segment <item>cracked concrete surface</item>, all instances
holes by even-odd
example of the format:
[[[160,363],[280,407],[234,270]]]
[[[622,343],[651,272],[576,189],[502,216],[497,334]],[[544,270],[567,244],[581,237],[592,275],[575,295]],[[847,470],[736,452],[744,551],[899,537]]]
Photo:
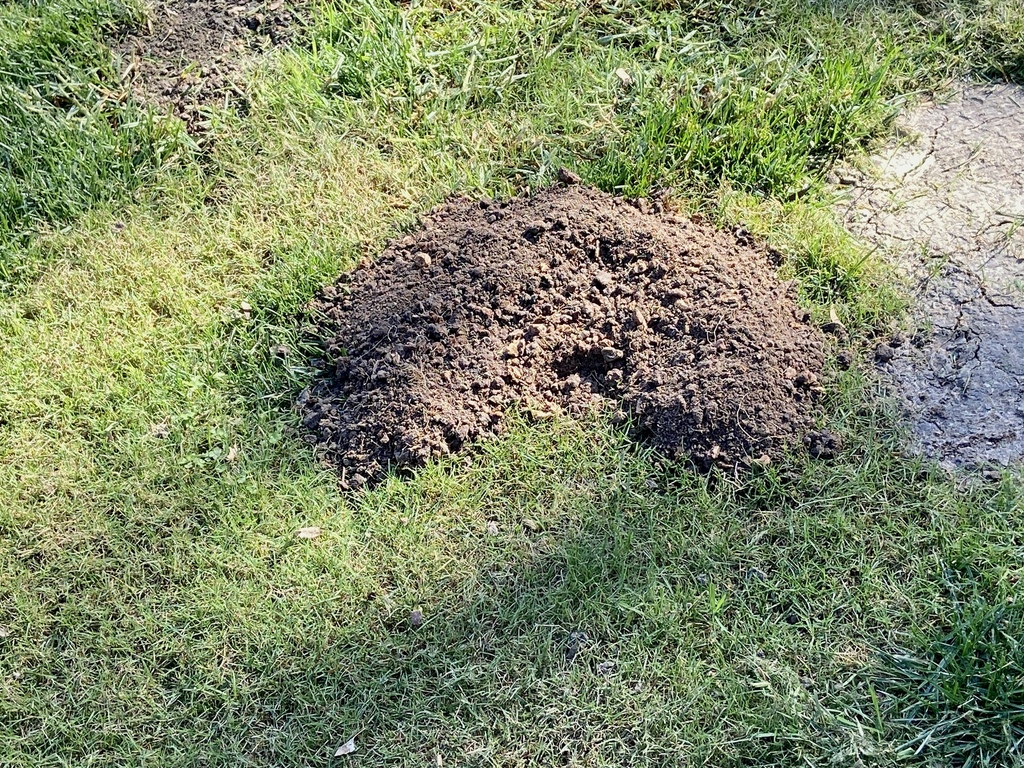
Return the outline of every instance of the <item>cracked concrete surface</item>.
[[[844,215],[851,232],[878,246],[910,281],[915,300],[912,318],[919,329],[907,343],[896,337],[891,348],[879,350],[884,370],[903,399],[914,432],[914,449],[950,467],[1018,463],[1024,454],[1024,89],[1013,86],[966,87],[949,103],[923,105],[904,118],[899,140],[872,158],[873,174],[851,174],[841,181],[850,187]]]

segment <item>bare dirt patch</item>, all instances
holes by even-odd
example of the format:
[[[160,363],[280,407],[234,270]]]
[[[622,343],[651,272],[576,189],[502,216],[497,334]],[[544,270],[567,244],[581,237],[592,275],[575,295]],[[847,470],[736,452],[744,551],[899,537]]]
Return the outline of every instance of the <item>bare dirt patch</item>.
[[[241,88],[247,60],[252,55],[285,42],[299,25],[295,4],[286,0],[249,0],[241,2],[206,0],[158,0],[150,5],[144,26],[128,34],[113,47],[123,60],[122,77],[130,83],[133,95],[141,101],[167,108],[191,125],[199,119],[202,107],[229,102],[243,95]]]
[[[877,358],[903,400],[914,431],[914,449],[949,466],[1007,465],[1024,457],[1024,161],[1024,89],[1011,86],[967,87],[948,103],[924,105],[904,118],[903,138],[873,158],[875,173],[856,175],[846,216],[852,231],[879,245],[908,278],[916,302],[911,316],[917,327],[878,350]]]
[[[542,419],[558,414],[579,415],[594,407],[618,409],[636,425],[637,435],[669,456],[729,468],[770,460],[809,435],[824,357],[822,336],[776,276],[772,255],[741,230],[731,234],[673,215],[657,204],[630,203],[585,187],[561,186],[505,202],[456,199],[429,214],[418,231],[390,244],[376,262],[365,264],[323,291],[314,304],[331,370],[302,394],[299,403],[310,438],[352,487],[377,479],[390,467],[412,468],[501,431],[506,410],[517,406]]]

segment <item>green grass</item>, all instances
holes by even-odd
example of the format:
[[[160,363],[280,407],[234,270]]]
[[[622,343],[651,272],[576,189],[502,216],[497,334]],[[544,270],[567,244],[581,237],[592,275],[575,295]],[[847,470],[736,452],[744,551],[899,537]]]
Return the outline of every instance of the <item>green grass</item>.
[[[741,222],[780,249],[808,307],[824,319],[835,308],[859,344],[889,323],[900,304],[887,275],[835,222],[822,181],[832,164],[883,136],[904,97],[962,74],[1020,76],[1021,23],[1010,2],[924,4],[783,2],[596,3],[583,7],[536,3],[390,3],[350,0],[321,7],[306,38],[253,71],[248,117],[220,116],[203,166],[147,149],[164,128],[98,119],[108,61],[96,42],[117,18],[106,3],[79,1],[80,14],[51,14],[49,3],[0,6],[0,52],[80,83],[85,122],[54,106],[31,146],[23,126],[0,140],[19,164],[3,203],[9,295],[0,304],[0,760],[13,766],[322,766],[353,733],[359,750],[336,765],[640,765],[779,766],[1012,765],[1021,721],[1016,613],[1024,524],[1022,481],[959,481],[898,453],[899,429],[862,363],[831,375],[824,418],[848,446],[830,465],[795,457],[747,478],[705,477],[662,463],[603,422],[533,424],[517,418],[510,433],[474,452],[358,495],[344,495],[302,441],[291,402],[313,374],[301,307],[317,289],[450,192],[502,194],[547,183],[563,163],[605,188],[637,193],[669,188],[685,206],[728,225]],[[4,67],[0,86],[24,94],[32,88]],[[294,535],[304,525],[324,531],[311,541]],[[281,343],[294,351],[281,361],[268,350]]]
[[[65,223],[94,205],[124,199],[134,190],[154,179],[154,169],[169,162],[183,147],[178,126],[156,121],[146,110],[125,101],[125,87],[117,80],[112,53],[99,42],[100,36],[111,35],[137,18],[135,4],[103,0],[49,0],[45,2],[6,3],[0,9],[0,243],[0,296],[30,279],[45,256],[34,249],[28,234],[40,223]]]
[[[890,700],[899,722],[903,722],[910,737],[901,750],[904,755],[934,754],[947,765],[966,766],[1011,765],[1022,760],[1024,748],[1024,610],[1019,604],[976,594],[964,597],[953,592],[950,609],[939,637],[917,637],[918,652],[886,653],[880,687]],[[975,581],[968,581],[967,590],[978,592]]]

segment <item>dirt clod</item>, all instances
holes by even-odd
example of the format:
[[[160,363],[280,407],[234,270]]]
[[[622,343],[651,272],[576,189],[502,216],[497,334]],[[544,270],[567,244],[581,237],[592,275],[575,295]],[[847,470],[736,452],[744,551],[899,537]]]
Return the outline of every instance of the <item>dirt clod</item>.
[[[805,444],[809,453],[814,459],[831,460],[837,458],[843,447],[842,438],[838,434],[825,430],[808,433],[805,438]]]
[[[878,363],[886,363],[892,360],[895,354],[895,351],[893,347],[887,344],[880,344],[875,351],[875,358]]]
[[[558,177],[559,181],[567,185],[578,184],[581,182],[581,177],[567,168],[561,167],[558,171]]]
[[[795,305],[790,291],[777,279],[770,253],[744,239],[649,207],[646,213],[621,199],[580,186],[568,186],[496,204],[457,198],[428,215],[420,230],[390,244],[375,263],[363,265],[324,290],[313,306],[331,374],[313,384],[299,401],[308,436],[349,486],[380,478],[389,467],[412,468],[501,431],[506,410],[514,406],[539,418],[582,415],[593,407],[628,413],[637,435],[671,458],[688,458],[700,466],[736,467],[777,457],[787,445],[799,444],[809,428],[824,361],[822,336]]]

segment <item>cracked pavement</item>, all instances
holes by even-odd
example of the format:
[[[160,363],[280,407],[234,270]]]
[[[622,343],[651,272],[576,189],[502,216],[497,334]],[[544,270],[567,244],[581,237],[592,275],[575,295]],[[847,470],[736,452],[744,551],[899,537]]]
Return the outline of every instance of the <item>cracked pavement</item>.
[[[872,174],[848,173],[841,183],[849,187],[843,213],[850,231],[878,247],[908,280],[914,300],[912,319],[919,329],[908,342],[896,337],[883,370],[901,397],[913,430],[913,449],[949,467],[1003,465],[1019,462],[1024,454],[1024,88],[1013,86],[966,86],[948,103],[923,105],[904,117],[896,141],[871,158]]]

